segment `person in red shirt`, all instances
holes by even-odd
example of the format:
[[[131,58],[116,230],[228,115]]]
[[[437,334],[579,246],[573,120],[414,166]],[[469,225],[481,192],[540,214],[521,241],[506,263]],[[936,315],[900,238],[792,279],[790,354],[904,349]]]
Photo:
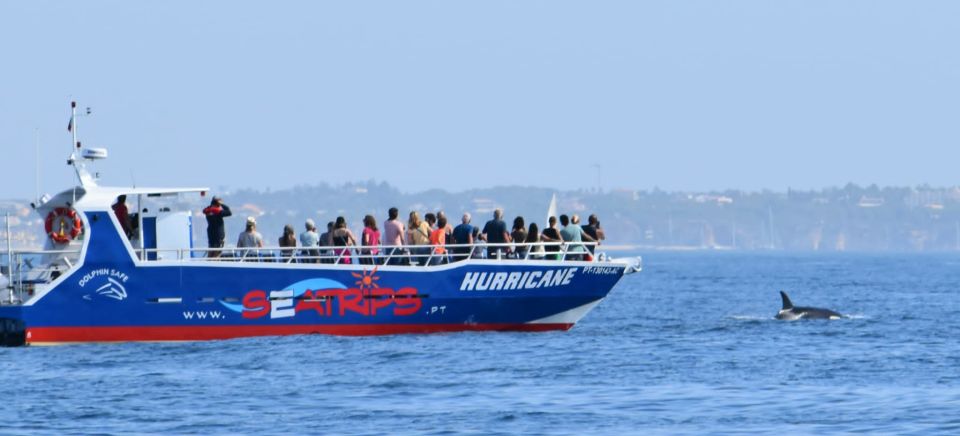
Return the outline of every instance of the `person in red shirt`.
[[[444,264],[448,263],[445,245],[446,245],[446,226],[447,222],[445,217],[440,217],[437,222],[437,227],[431,231],[429,238],[430,243],[433,247],[433,256],[431,256],[430,264],[433,265]]]
[[[121,195],[117,197],[117,201],[112,206],[113,211],[125,234],[129,239],[132,235],[132,227],[130,221],[128,209],[125,203],[126,195]]]

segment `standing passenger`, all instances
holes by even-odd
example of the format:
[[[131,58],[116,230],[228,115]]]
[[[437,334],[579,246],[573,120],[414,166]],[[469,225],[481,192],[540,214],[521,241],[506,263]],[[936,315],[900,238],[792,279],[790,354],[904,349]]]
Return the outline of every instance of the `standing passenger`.
[[[592,238],[585,234],[580,226],[571,222],[567,215],[561,215],[560,220],[562,227],[560,234],[564,242],[568,242],[566,260],[583,260],[583,253],[586,251],[580,242],[587,241],[592,241]]]
[[[400,265],[405,264],[407,259],[402,257],[402,253],[404,242],[404,236],[406,232],[404,224],[398,218],[399,210],[395,207],[391,207],[388,212],[388,219],[384,224],[384,249],[388,259],[387,263],[391,265]]]
[[[236,244],[237,248],[263,248],[263,239],[261,234],[256,229],[256,222],[253,216],[247,218],[245,230],[239,236]],[[251,254],[252,250],[241,251],[241,257],[246,257]]]
[[[530,258],[535,259],[544,259],[544,247],[541,245],[533,245],[535,244],[539,244],[541,241],[539,229],[536,223],[531,223],[528,231],[526,235],[525,244],[531,244],[526,247],[530,250]]]
[[[480,233],[480,228],[477,226],[473,226],[472,237],[474,241],[482,241],[482,236]],[[483,259],[484,255],[483,250],[472,250],[471,258],[476,259]]]
[[[578,214],[573,214],[570,219],[572,225],[581,229],[582,241],[594,243],[597,242],[596,238],[591,235],[584,230],[580,223],[580,218]],[[589,246],[582,246],[583,248],[582,253],[584,251],[583,260],[592,260],[593,248],[596,245],[591,245]]]
[[[445,233],[447,242],[450,243],[453,241],[452,234],[454,227],[447,218],[443,211],[438,211],[437,216],[438,222],[442,218],[448,223],[445,227]]]
[[[362,232],[362,245],[365,247],[376,247],[374,248],[364,248],[361,252],[360,264],[373,265],[378,264],[376,259],[380,252],[379,248],[380,242],[380,232],[377,227],[375,219],[372,215],[366,215],[364,218],[364,228]]]
[[[410,244],[416,246],[411,249],[412,258],[422,267],[426,263],[430,253],[429,241],[430,229],[427,223],[421,220],[417,211],[412,211],[409,216],[407,234],[407,240]]]
[[[129,216],[129,212],[125,203],[126,195],[119,195],[115,204],[111,205],[116,217],[119,222],[124,233],[128,239],[133,235],[132,228]]]
[[[327,222],[327,231],[320,234],[319,239],[319,244],[321,248],[319,252],[321,258],[320,263],[333,263],[332,252],[329,247],[333,245],[330,235],[334,229],[334,222]]]
[[[281,254],[284,260],[289,260],[293,255],[297,244],[297,240],[293,226],[289,225],[284,225],[283,234],[278,241],[280,247],[283,248],[291,247],[288,249],[281,249]]]
[[[598,218],[595,214],[591,214],[588,218],[588,224],[582,226],[585,233],[595,240],[598,244],[606,238],[603,231],[600,227]],[[591,254],[594,254],[596,246],[590,245],[592,246],[587,247]]]
[[[320,237],[316,231],[316,227],[314,221],[311,219],[306,219],[305,226],[306,230],[300,234],[300,242],[302,247],[317,247],[319,243]],[[303,261],[306,263],[316,263],[319,255],[319,250],[315,248],[306,248],[302,253],[308,257]]]
[[[230,208],[222,202],[220,197],[214,195],[209,206],[202,211],[205,216],[208,224],[207,230],[208,242],[208,247],[212,249],[223,248],[225,241],[225,233],[224,218],[232,215]],[[207,252],[209,258],[217,258],[222,253],[218,250],[211,250]]]
[[[494,212],[494,218],[486,223],[482,232],[481,238],[491,244],[505,244],[510,242],[510,235],[508,234],[506,224],[502,219],[503,213],[503,209],[497,208]],[[487,257],[493,259],[498,258],[508,250],[503,246],[487,247]]]
[[[452,234],[453,243],[459,245],[466,245],[462,247],[456,247],[451,250],[457,255],[454,257],[454,261],[458,261],[466,259],[472,249],[471,245],[474,243],[473,233],[476,228],[470,224],[471,220],[471,213],[464,213],[462,219],[462,223],[454,228]]]
[[[522,259],[526,257],[527,247],[524,245],[527,237],[524,220],[522,216],[519,216],[514,219],[511,235],[512,240],[516,243],[515,251],[518,258]]]
[[[550,216],[548,220],[548,227],[542,231],[541,239],[543,243],[559,243],[564,242],[558,228],[557,230],[557,218],[554,216]],[[545,245],[545,251],[549,254],[547,258],[549,260],[560,260],[558,253],[561,248],[557,245]]]
[[[338,216],[332,232],[330,232],[330,238],[334,247],[344,247],[342,248],[335,248],[333,254],[339,259],[336,263],[347,264],[351,264],[350,249],[351,246],[356,246],[356,240],[353,234],[347,227],[345,218],[342,216]]]
[[[430,243],[433,249],[430,263],[434,265],[447,263],[447,258],[445,246],[446,242],[446,219],[442,217],[437,220],[437,228],[431,231],[430,236]]]

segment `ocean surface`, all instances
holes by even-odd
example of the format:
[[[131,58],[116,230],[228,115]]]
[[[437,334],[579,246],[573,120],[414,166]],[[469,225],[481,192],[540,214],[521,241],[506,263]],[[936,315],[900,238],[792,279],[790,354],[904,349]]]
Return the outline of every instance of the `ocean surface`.
[[[0,349],[0,391],[4,399],[0,434],[110,433],[513,434],[615,434],[751,432],[778,433],[868,432],[872,433],[959,434],[960,425],[960,255],[769,254],[644,252],[645,271],[624,279],[607,299],[570,331],[546,333],[469,333],[351,338],[320,336],[279,337],[193,343],[89,345]],[[781,288],[789,293],[795,304],[831,308],[850,317],[834,321],[775,321]]]

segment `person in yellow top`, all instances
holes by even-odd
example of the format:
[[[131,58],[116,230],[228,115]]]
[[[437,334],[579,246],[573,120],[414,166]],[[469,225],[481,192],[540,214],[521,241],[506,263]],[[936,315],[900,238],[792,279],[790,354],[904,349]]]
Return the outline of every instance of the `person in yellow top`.
[[[411,254],[414,255],[413,259],[421,266],[425,265],[429,258],[431,249],[425,246],[430,245],[430,234],[431,230],[429,226],[425,221],[421,220],[419,215],[416,211],[410,212],[407,229],[407,240],[410,245],[419,246],[411,248]]]
[[[447,224],[445,216],[439,216],[437,223],[437,228],[431,231],[430,238],[430,243],[433,247],[433,255],[431,258],[431,264],[434,265],[443,264],[447,263],[447,259],[445,246],[446,240],[446,226]]]

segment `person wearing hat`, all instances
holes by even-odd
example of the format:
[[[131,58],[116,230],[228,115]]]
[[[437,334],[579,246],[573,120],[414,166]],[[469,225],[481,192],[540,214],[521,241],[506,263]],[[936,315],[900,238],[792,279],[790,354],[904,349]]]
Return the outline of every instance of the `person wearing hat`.
[[[263,241],[262,236],[256,229],[256,221],[255,217],[249,216],[246,221],[245,230],[240,234],[236,246],[239,248],[258,248],[263,247]]]
[[[263,248],[263,239],[261,234],[256,229],[256,221],[254,217],[251,216],[247,218],[245,229],[239,236],[236,246],[238,248]],[[245,257],[250,254],[250,250],[242,252],[242,256]]]
[[[208,247],[212,249],[221,248],[224,246],[225,238],[225,233],[224,218],[232,215],[230,208],[224,204],[220,197],[214,196],[209,206],[203,210],[208,225],[207,229],[208,243]],[[210,250],[207,257],[214,258],[219,257],[221,253],[219,250]]]
[[[316,230],[315,222],[311,219],[306,219],[305,226],[306,230],[299,235],[300,242],[302,247],[318,247],[320,237]],[[320,253],[318,249],[314,248],[304,250],[304,253],[308,258],[303,261],[306,263],[316,263]]]

